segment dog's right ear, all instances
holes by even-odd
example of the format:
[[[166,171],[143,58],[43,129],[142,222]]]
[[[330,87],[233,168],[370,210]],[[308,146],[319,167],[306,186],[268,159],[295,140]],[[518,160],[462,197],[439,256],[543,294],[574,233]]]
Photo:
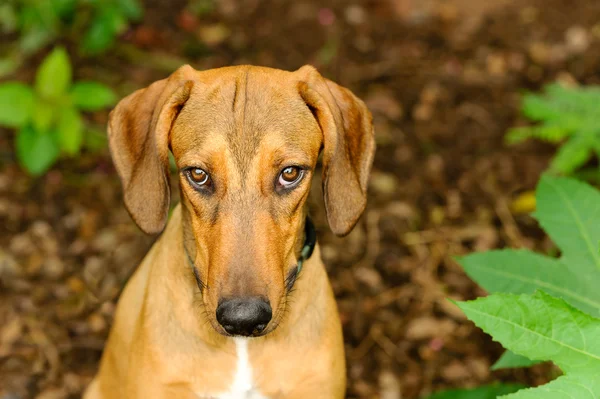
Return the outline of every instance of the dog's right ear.
[[[163,230],[167,221],[170,198],[169,173],[169,136],[172,125],[179,112],[189,97],[194,81],[195,70],[186,64],[173,73],[169,78],[155,82],[147,88],[138,90],[122,100],[110,114],[108,132],[110,151],[124,190],[124,202],[130,214],[139,227],[148,234],[156,234]]]

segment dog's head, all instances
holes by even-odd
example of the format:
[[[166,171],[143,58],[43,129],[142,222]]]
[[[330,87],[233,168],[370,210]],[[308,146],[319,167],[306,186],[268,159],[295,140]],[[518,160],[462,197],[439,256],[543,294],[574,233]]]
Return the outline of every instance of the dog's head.
[[[305,204],[319,154],[323,155],[323,189],[328,221],[334,233],[344,236],[353,228],[365,207],[368,175],[371,167],[375,147],[371,116],[365,105],[348,90],[322,77],[313,67],[305,66],[294,72],[259,67],[241,66],[202,71],[184,65],[169,77],[135,92],[121,101],[111,114],[109,125],[109,142],[115,165],[123,184],[125,204],[136,223],[147,233],[159,233],[165,228],[169,207],[169,149],[173,154],[179,172],[185,249],[196,274],[210,321],[219,333],[241,335],[262,335],[274,329],[282,316],[290,280],[295,278],[297,260],[304,241]]]

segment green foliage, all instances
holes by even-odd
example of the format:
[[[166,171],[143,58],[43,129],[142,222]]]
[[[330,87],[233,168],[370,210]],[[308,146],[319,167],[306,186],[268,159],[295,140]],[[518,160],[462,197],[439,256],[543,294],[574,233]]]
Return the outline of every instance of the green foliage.
[[[4,6],[5,12],[12,14],[14,19],[8,31],[16,31],[20,32],[19,45],[20,50],[26,54],[31,54],[48,44],[57,38],[61,27],[61,21],[66,17],[69,12],[69,3],[73,3],[73,1],[20,0],[9,0]]]
[[[513,393],[525,387],[517,384],[495,384],[471,389],[466,389],[448,390],[431,395],[428,399],[494,399],[498,396]]]
[[[457,259],[469,276],[492,294],[488,297],[458,304],[472,321],[499,342],[509,349],[492,368],[526,367],[541,361],[553,361],[565,374],[546,385],[532,389],[524,389],[503,397],[512,399],[597,398],[600,392],[600,339],[600,292],[597,288],[600,284],[600,191],[572,178],[543,176],[536,191],[537,210],[534,216],[560,249],[561,257],[555,258],[523,250],[498,250],[473,254]],[[450,396],[451,391],[441,398],[460,398],[463,396]]]
[[[79,154],[82,146],[87,143],[92,147],[97,147],[102,141],[98,139],[98,132],[89,133],[91,138],[86,138],[84,133],[86,129],[81,111],[97,111],[116,103],[116,96],[111,89],[97,82],[84,81],[72,83],[72,70],[68,55],[64,49],[58,47],[47,56],[37,70],[34,88],[19,82],[9,82],[0,84],[0,125],[17,130],[15,145],[18,159],[22,166],[33,175],[41,175],[57,160],[61,153],[71,156]]]
[[[30,118],[34,105],[35,97],[32,89],[27,85],[17,82],[11,82],[0,85],[0,124],[13,128],[21,126]]]
[[[84,37],[79,46],[83,53],[95,55],[105,51],[112,46],[117,36],[123,33],[128,27],[130,22],[140,21],[143,11],[138,0],[9,0],[0,6],[0,30],[6,33],[18,32],[20,35],[18,44],[20,51],[27,55],[34,53],[47,45],[60,38],[71,35],[76,38]]]
[[[41,132],[36,130],[31,126],[27,125],[18,131],[16,139],[16,153],[22,165],[33,175],[39,175],[45,172],[58,158],[60,150],[56,141],[54,132],[49,131]]]
[[[578,398],[594,398],[600,395],[600,379],[588,377],[600,374],[600,342],[597,338],[600,334],[600,319],[591,316],[571,306],[561,299],[553,297],[541,291],[532,294],[496,294],[473,301],[460,303],[460,307],[473,322],[511,350],[535,360],[553,360],[566,374],[546,386],[542,391],[529,390],[506,396],[513,399],[533,397],[540,398],[563,397],[567,395]]]
[[[35,87],[36,91],[41,98],[51,100],[59,99],[61,95],[66,92],[71,83],[72,75],[71,65],[66,51],[62,48],[57,48],[47,56],[38,69],[36,74]]]
[[[547,85],[542,95],[532,94],[524,95],[522,110],[525,117],[539,124],[533,126],[521,127],[510,129],[505,138],[508,143],[518,143],[530,138],[534,138],[553,143],[562,144],[550,165],[550,172],[557,174],[572,174],[587,163],[595,155],[600,158],[600,129],[598,122],[600,115],[600,88],[596,87],[576,88],[568,88],[557,84]]]
[[[84,36],[81,44],[81,48],[84,53],[93,54],[98,54],[108,49],[114,44],[116,37],[124,32],[128,27],[129,21],[139,21],[143,15],[143,11],[137,0],[88,0],[87,2],[92,6],[93,10],[89,29]]]
[[[503,250],[472,254],[459,259],[466,272],[492,295],[459,305],[471,320],[512,352],[508,352],[493,368],[528,366],[528,359],[535,361],[553,361],[566,374],[554,381],[539,388],[524,390],[505,397],[514,399],[531,398],[561,398],[565,397],[590,398],[600,395],[600,379],[593,377],[600,374],[600,311],[600,257],[600,192],[587,184],[568,178],[544,176],[539,183],[536,194],[537,210],[534,215],[562,253],[558,259],[523,250]]]
[[[109,88],[99,83],[91,81],[79,81],[72,85],[71,92],[71,97],[74,105],[85,111],[92,111],[104,108],[115,103],[116,99],[114,92]]]

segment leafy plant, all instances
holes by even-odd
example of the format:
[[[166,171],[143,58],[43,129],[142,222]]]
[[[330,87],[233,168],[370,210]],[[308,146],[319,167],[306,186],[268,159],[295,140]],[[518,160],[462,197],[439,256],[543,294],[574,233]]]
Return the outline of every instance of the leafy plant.
[[[37,71],[34,87],[15,81],[0,84],[0,124],[17,130],[15,145],[18,159],[22,166],[34,175],[42,174],[57,160],[61,152],[67,155],[73,156],[79,153],[83,143],[85,125],[80,111],[94,111],[102,109],[115,103],[117,97],[111,89],[97,82],[87,81],[72,82],[72,71],[70,62],[66,51],[60,47],[53,50],[44,60]]]
[[[60,30],[63,19],[67,18],[72,11],[76,0],[58,0],[54,1],[38,0],[9,0],[0,7],[0,25],[5,33],[20,32],[19,44],[20,50],[26,54],[30,54],[38,50],[56,38]]]
[[[571,397],[581,399],[599,397],[600,387],[600,292],[597,288],[600,284],[600,192],[591,186],[573,179],[546,175],[541,179],[536,192],[537,209],[534,215],[546,232],[557,245],[562,255],[557,259],[525,250],[504,249],[472,254],[458,259],[468,275],[489,292],[491,296],[457,304],[474,323],[510,350],[491,368],[522,367],[541,361],[553,361],[565,374],[542,387],[522,390],[504,397],[514,399]]]
[[[600,372],[600,319],[591,316],[569,305],[566,301],[549,295],[540,290],[533,294],[496,294],[458,305],[473,322],[500,342],[514,352],[536,360],[553,360],[561,369],[566,374],[541,387],[522,390],[504,397],[513,399],[534,398],[550,398],[569,397],[585,399],[597,398],[600,393],[600,380],[598,376]]]
[[[523,115],[538,124],[532,126],[518,127],[509,130],[505,138],[508,143],[518,143],[531,138],[539,139],[544,141],[561,145],[549,168],[550,172],[557,174],[571,175],[587,163],[593,156],[600,157],[600,126],[598,122],[600,115],[600,87],[567,88],[556,83],[546,86],[543,94],[528,94],[524,96],[522,106]]]
[[[20,36],[19,41],[19,51],[29,56],[55,40],[69,33],[76,38],[83,36],[80,47],[84,53],[94,55],[102,52],[111,47],[117,37],[127,29],[130,21],[139,21],[144,13],[137,0],[9,0],[0,6],[0,29],[6,33],[18,32]],[[3,62],[14,61],[10,54]]]
[[[139,21],[143,15],[143,11],[137,0],[86,0],[85,2],[91,5],[92,9],[92,16],[89,29],[86,33],[81,44],[81,48],[84,53],[93,54],[98,54],[108,49],[114,44],[116,37],[124,32],[129,27],[129,21]]]

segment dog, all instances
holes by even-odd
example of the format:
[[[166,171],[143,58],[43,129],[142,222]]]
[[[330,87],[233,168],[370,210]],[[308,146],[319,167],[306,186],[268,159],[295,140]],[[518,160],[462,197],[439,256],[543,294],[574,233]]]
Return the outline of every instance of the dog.
[[[371,115],[363,102],[346,89],[322,77],[314,67],[308,65],[292,72],[256,66],[237,66],[198,71],[186,64],[169,76],[122,99],[110,114],[108,132],[110,151],[124,190],[124,203],[132,218],[145,233],[161,234],[123,290],[98,372],[83,396],[87,399],[103,398],[334,399],[345,397],[346,378],[342,330],[336,304],[305,205],[318,159],[322,155],[323,196],[329,226],[337,236],[349,234],[365,208],[368,178],[376,148]],[[178,171],[180,203],[170,211],[169,152],[173,154]]]

